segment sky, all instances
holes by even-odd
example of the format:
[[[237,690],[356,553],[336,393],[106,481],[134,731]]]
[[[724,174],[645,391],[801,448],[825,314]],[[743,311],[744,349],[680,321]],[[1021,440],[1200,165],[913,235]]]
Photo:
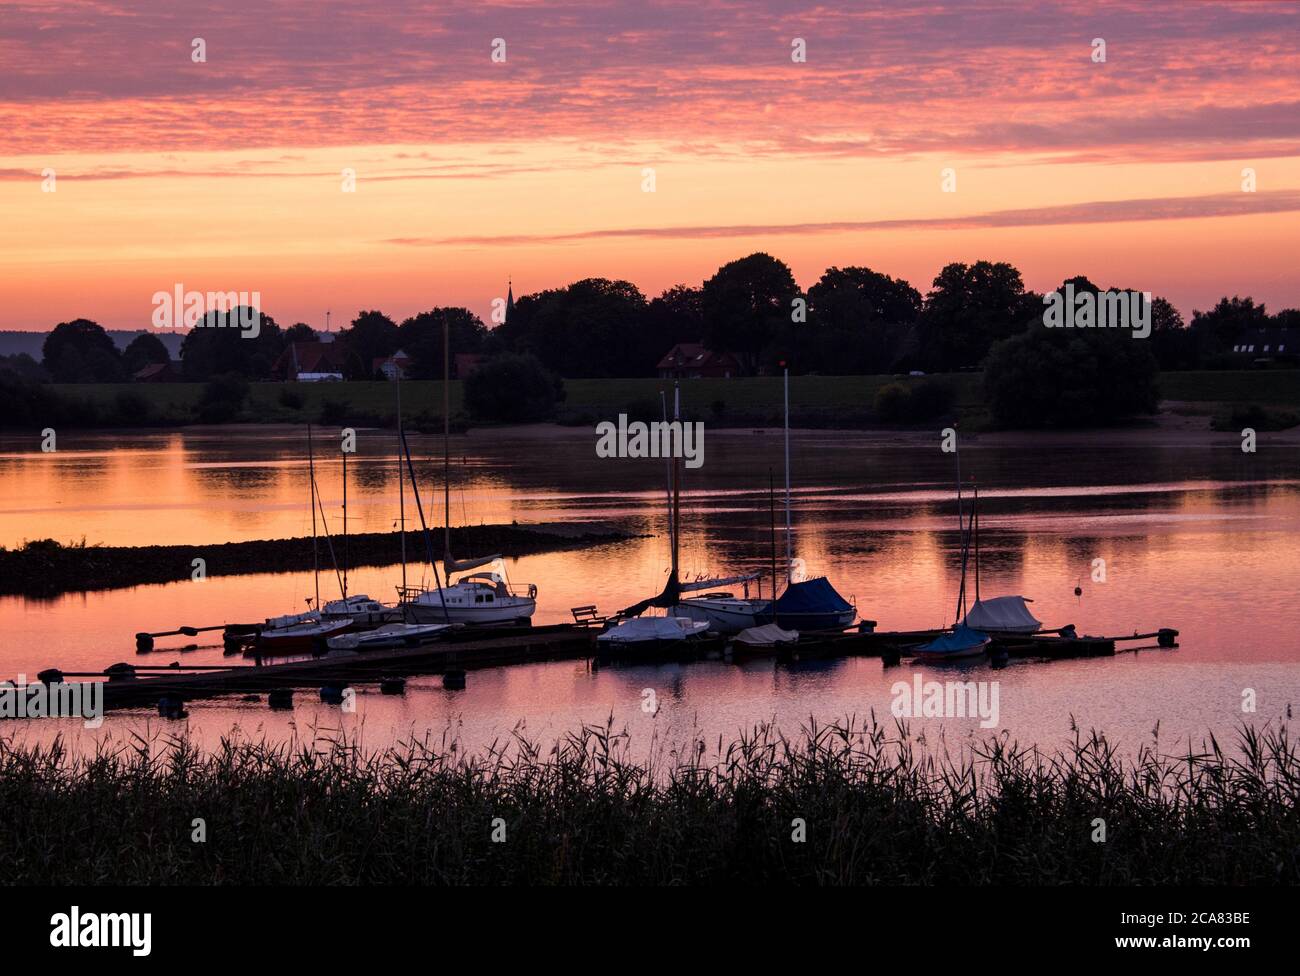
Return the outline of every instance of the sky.
[[[1226,294],[1250,295],[1273,310],[1300,305],[1300,2],[800,3],[722,0],[569,2],[198,2],[0,1],[0,329],[44,330],[82,316],[112,328],[148,328],[156,291],[254,291],[278,323],[344,324],[362,309],[379,308],[398,320],[434,305],[466,305],[488,321],[493,301],[594,276],[630,279],[650,297],[677,283],[697,285],[726,262],[761,249],[785,261],[805,289],[828,267],[858,265],[907,279],[923,293],[946,262],[1008,260],[1041,292],[1078,273],[1102,286],[1136,288],[1167,297],[1187,316]]]

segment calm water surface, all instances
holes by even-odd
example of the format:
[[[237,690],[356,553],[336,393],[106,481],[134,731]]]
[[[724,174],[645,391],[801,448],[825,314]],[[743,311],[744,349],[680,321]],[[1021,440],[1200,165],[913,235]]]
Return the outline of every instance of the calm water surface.
[[[888,715],[894,681],[961,677],[999,681],[999,730],[1049,748],[1067,740],[1072,721],[1132,745],[1149,740],[1158,721],[1162,744],[1230,733],[1243,718],[1278,723],[1300,700],[1300,448],[1266,443],[1252,456],[1223,443],[1117,437],[966,441],[962,473],[980,480],[983,595],[1025,594],[1048,627],[1074,622],[1082,632],[1115,634],[1173,626],[1181,631],[1181,648],[1051,664],[1014,662],[1006,670],[883,668],[878,660],[856,659],[792,668],[760,663],[590,669],[580,661],[471,672],[466,691],[445,692],[436,678],[412,680],[403,698],[359,688],[355,714],[320,704],[304,693],[292,714],[229,701],[194,703],[187,723],[167,723],[144,711],[113,713],[97,733],[56,721],[5,724],[0,733],[46,742],[59,732],[80,742],[187,730],[209,744],[229,732],[277,738],[346,732],[373,746],[446,733],[477,749],[518,729],[544,741],[611,717],[639,743],[727,739],[759,722],[773,721],[791,733],[806,721]],[[47,537],[116,545],[185,544],[208,562],[208,580],[63,596],[52,600],[0,597],[0,673],[33,675],[46,666],[97,670],[114,661],[221,663],[220,647],[136,656],[135,631],[258,619],[300,609],[314,588],[310,574],[222,577],[218,542],[310,534],[305,437],[300,429],[234,428],[163,433],[61,435],[57,454],[41,454],[32,438],[0,438],[0,545]],[[951,459],[927,438],[800,431],[794,435],[794,551],[811,575],[824,575],[884,629],[918,629],[950,622],[960,573]],[[662,461],[596,459],[591,430],[479,432],[453,439],[452,523],[608,523],[645,537],[588,550],[532,556],[509,562],[512,582],[539,585],[538,624],[569,620],[569,607],[593,602],[610,611],[659,590],[667,572]],[[782,482],[780,433],[708,433],[704,467],[687,473],[682,548],[686,575],[770,570],[770,477]],[[348,515],[352,531],[391,531],[398,516],[398,485],[391,433],[361,431],[358,457],[349,460]],[[342,488],[336,430],[319,434],[317,474],[332,533],[340,532]],[[927,741],[956,744],[989,734],[973,719],[916,722]],[[350,589],[390,600],[401,571],[395,566],[354,571]],[[441,462],[419,464],[426,514],[441,525]],[[654,689],[661,709],[653,716],[640,709],[644,689]],[[435,457],[439,441],[417,437],[412,451]],[[1254,689],[1258,712],[1242,714],[1243,690]],[[1106,583],[1090,579],[1095,558],[1106,561]],[[337,592],[332,574],[320,582],[327,598]]]

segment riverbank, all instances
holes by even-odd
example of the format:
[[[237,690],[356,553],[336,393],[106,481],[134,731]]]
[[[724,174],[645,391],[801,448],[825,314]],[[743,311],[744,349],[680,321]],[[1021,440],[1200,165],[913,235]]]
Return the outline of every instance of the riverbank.
[[[878,413],[877,396],[883,388],[897,384],[911,389],[923,384],[943,386],[951,403],[940,411],[945,422],[955,421],[968,432],[990,427],[980,372],[919,376],[795,376],[790,379],[791,422],[794,426],[821,429],[886,430],[933,425],[934,417],[919,417],[888,423]],[[1300,419],[1300,373],[1294,370],[1179,371],[1159,376],[1162,407],[1223,429],[1244,426],[1233,415],[1253,403],[1267,410],[1255,427],[1294,426]],[[395,427],[397,394],[392,383],[359,381],[342,383],[296,383],[258,382],[250,384],[248,398],[226,422]],[[203,383],[69,384],[42,387],[67,405],[70,417],[85,415],[83,426],[136,427],[189,425],[199,418]],[[680,381],[685,415],[718,428],[767,427],[781,424],[783,392],[781,377],[691,379]],[[658,419],[662,412],[660,393],[673,381],[655,378],[565,379],[565,397],[554,420],[562,426],[583,427],[626,413],[634,419]],[[410,429],[441,430],[442,382],[409,381],[402,384],[404,421]],[[460,430],[471,422],[464,414],[462,383],[452,380],[449,391],[452,415]]]
[[[1080,736],[1056,754],[990,739],[962,758],[928,756],[902,728],[819,724],[790,739],[766,724],[730,743],[665,743],[658,760],[639,763],[625,758],[626,736],[609,727],[583,727],[549,748],[516,737],[486,754],[468,754],[437,738],[372,755],[341,741],[281,746],[231,739],[209,754],[181,739],[125,742],[76,759],[59,743],[44,749],[0,737],[0,845],[11,854],[4,878],[8,884],[918,884],[1117,885],[1294,884],[1300,881],[1300,816],[1293,797],[1300,761],[1284,730],[1242,731],[1236,751],[1143,749],[1136,760],[1123,760],[1103,735]]]
[[[67,592],[81,592],[191,579],[197,571],[193,560],[202,559],[202,572],[209,577],[312,570],[318,557],[323,570],[334,572],[326,540],[318,539],[315,556],[311,537],[190,545],[162,545],[131,547],[63,544],[51,539],[29,541],[17,549],[0,548],[0,595],[52,596]],[[632,536],[603,527],[558,526],[551,529],[510,525],[484,525],[453,528],[450,536],[454,552],[498,553],[506,557],[584,548],[628,540]],[[401,532],[352,534],[348,537],[346,552],[349,567],[394,565],[400,562],[402,549]],[[424,562],[425,540],[419,531],[407,533],[406,554],[412,564]],[[341,560],[344,556],[343,539],[334,539],[334,552]]]

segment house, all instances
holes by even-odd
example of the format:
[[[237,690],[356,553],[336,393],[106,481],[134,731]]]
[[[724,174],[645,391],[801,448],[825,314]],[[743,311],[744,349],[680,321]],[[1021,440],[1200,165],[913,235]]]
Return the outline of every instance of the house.
[[[702,378],[711,377],[728,378],[740,374],[740,361],[731,353],[710,351],[701,343],[678,343],[658,363],[657,368],[660,378]]]
[[[1295,363],[1300,360],[1300,330],[1289,328],[1264,327],[1248,330],[1237,337],[1231,351],[1254,365],[1265,366],[1275,363]]]
[[[301,382],[335,381],[344,379],[345,364],[345,351],[338,343],[317,341],[313,342],[294,342],[289,344],[278,358],[272,368],[272,375],[278,379]]]
[[[371,375],[381,375],[387,381],[403,380],[408,378],[411,364],[411,358],[401,350],[399,350],[387,357],[377,357],[372,362]]]
[[[134,382],[150,383],[169,382],[175,382],[181,379],[180,371],[176,363],[169,361],[162,363],[152,363],[135,372],[132,378]]]

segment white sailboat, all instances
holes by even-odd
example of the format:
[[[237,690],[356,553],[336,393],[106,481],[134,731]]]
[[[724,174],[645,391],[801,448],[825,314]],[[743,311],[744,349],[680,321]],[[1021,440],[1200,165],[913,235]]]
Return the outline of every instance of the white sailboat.
[[[432,589],[403,587],[399,592],[404,620],[411,623],[508,624],[529,625],[536,608],[537,587],[530,584],[524,591],[516,591],[509,582],[504,561],[500,555],[458,560],[452,556],[450,540],[450,527],[449,372],[449,322],[444,322],[444,381],[443,385],[444,447],[444,546],[443,563],[446,585],[439,583]],[[419,505],[418,489],[411,469],[412,484]],[[453,574],[465,574],[458,581],[452,582]]]

